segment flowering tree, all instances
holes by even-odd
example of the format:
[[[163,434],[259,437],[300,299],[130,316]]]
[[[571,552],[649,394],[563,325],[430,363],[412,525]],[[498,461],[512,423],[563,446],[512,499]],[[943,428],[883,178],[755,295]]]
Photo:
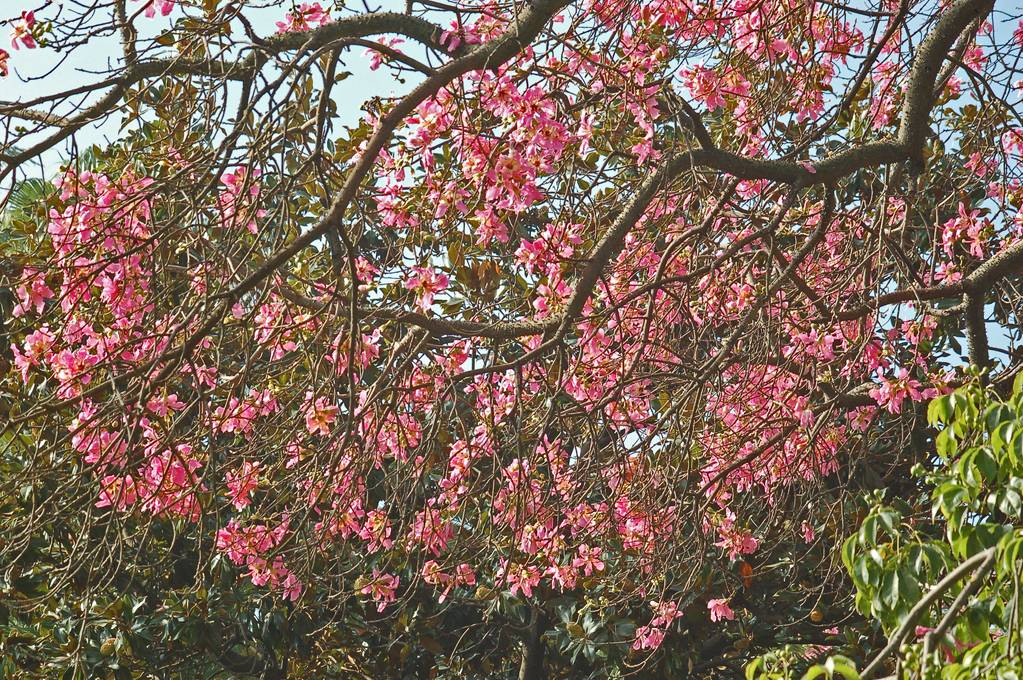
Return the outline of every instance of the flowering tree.
[[[391,12],[318,3],[92,0],[61,8],[46,3],[9,20],[13,52],[0,51],[0,73],[18,78],[29,50],[108,51],[109,71],[44,92],[28,101],[0,103],[5,125],[0,177],[7,185],[2,236],[3,278],[2,593],[13,668],[25,673],[227,673],[300,677],[517,673],[523,679],[618,672],[733,677],[754,657],[786,643],[801,644],[801,658],[884,647],[883,631],[854,611],[838,548],[855,526],[863,488],[910,494],[916,483],[907,471],[933,455],[923,404],[963,383],[962,365],[975,364],[989,390],[1005,392],[1019,368],[1023,261],[1023,123],[1018,114],[1023,23],[994,0],[846,3],[829,0],[611,0],[455,3],[413,0]],[[406,94],[366,97],[358,123],[342,125],[347,75],[363,64]],[[115,123],[111,142],[89,142]]]

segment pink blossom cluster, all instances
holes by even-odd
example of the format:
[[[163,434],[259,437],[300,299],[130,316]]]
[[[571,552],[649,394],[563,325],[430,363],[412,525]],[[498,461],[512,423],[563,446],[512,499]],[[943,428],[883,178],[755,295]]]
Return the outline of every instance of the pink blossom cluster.
[[[276,22],[277,33],[285,33],[295,31],[307,31],[330,23],[332,19],[329,15],[329,10],[325,10],[319,2],[301,3],[295,11],[285,13],[284,20]]]
[[[201,515],[201,504],[197,495],[207,490],[198,473],[204,463],[193,455],[192,447],[187,444],[180,444],[173,448],[149,455],[147,464],[138,470],[136,474],[106,474],[101,480],[101,492],[95,507],[112,507],[123,512],[137,504],[141,511],[157,516],[182,517],[196,523]]]
[[[161,16],[168,16],[174,8],[176,0],[140,0],[144,3],[143,7],[144,13],[147,18],[154,18],[158,14]]]
[[[224,173],[220,179],[225,188],[220,192],[219,199],[221,225],[228,230],[243,227],[253,234],[258,234],[259,229],[257,221],[265,215],[265,210],[252,208],[258,203],[261,189],[259,179],[262,174],[260,170],[240,167],[233,171]]]
[[[422,568],[422,579],[427,583],[443,589],[438,598],[438,602],[443,603],[453,588],[461,586],[470,587],[476,584],[476,574],[470,565],[466,563],[458,564],[453,573],[446,573],[436,560],[428,560]]]
[[[636,650],[657,650],[663,642],[669,626],[682,614],[676,603],[670,601],[650,602],[655,613],[649,624],[636,628],[635,637],[632,648]]]
[[[289,521],[285,519],[273,527],[263,524],[254,524],[243,526],[233,518],[226,526],[218,530],[216,536],[216,546],[233,564],[247,567],[247,575],[253,584],[259,586],[268,585],[288,600],[297,601],[302,593],[303,585],[296,575],[287,568],[281,555],[269,556],[282,545],[290,531]]]
[[[374,569],[371,576],[365,584],[359,589],[359,593],[368,596],[376,603],[378,612],[382,612],[386,609],[387,605],[395,601],[396,597],[396,592],[399,585],[399,577],[393,574],[382,572],[378,569]]]

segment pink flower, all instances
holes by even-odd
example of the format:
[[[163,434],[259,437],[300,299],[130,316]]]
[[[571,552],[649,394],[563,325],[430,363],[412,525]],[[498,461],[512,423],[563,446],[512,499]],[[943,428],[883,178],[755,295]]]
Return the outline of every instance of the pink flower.
[[[32,270],[26,270],[24,280],[15,291],[19,301],[12,311],[12,315],[17,318],[34,309],[36,314],[42,313],[46,301],[54,297],[53,291],[48,287],[42,274]]]
[[[255,218],[262,218],[265,214],[264,210],[250,208],[257,202],[260,192],[260,185],[258,180],[262,173],[259,169],[254,169],[250,172],[246,167],[240,167],[232,172],[225,172],[220,179],[226,188],[220,193],[219,199],[222,216],[222,223],[225,228],[236,228],[243,225],[251,234],[258,234],[259,228]]]
[[[971,170],[980,178],[984,178],[989,174],[994,171],[997,165],[994,159],[986,158],[979,152],[973,152],[964,165]]]
[[[533,587],[539,583],[541,578],[541,572],[536,566],[523,564],[509,565],[506,559],[499,570],[499,577],[503,576],[509,585],[509,590],[512,595],[516,595],[518,591],[521,591],[525,597],[533,597]]]
[[[429,560],[424,565],[422,572],[424,582],[437,586],[444,586],[444,590],[438,598],[438,602],[443,603],[453,588],[460,585],[471,586],[476,584],[476,578],[475,573],[469,565],[464,563],[458,565],[453,575],[444,572],[439,564],[434,560]]]
[[[373,277],[379,274],[380,270],[364,257],[360,256],[356,258],[356,275],[359,281],[364,284],[372,281]],[[360,285],[360,291],[364,291],[367,287],[364,285]]]
[[[99,499],[95,504],[96,508],[111,507],[119,511],[124,511],[130,508],[138,499],[138,491],[135,481],[130,474],[123,477],[108,475],[101,480],[102,487]]]
[[[801,525],[801,532],[806,543],[811,543],[815,540],[815,531],[813,526],[809,522],[803,521]]]
[[[303,590],[303,586],[300,580],[291,572],[287,572],[285,576],[278,586],[285,598],[294,602],[299,599]]]
[[[948,220],[942,226],[942,242],[943,250],[949,257],[953,257],[955,244],[966,239],[971,255],[981,258],[985,256],[985,242],[988,231],[988,221],[981,217],[980,210],[976,209],[969,209],[961,201],[958,205],[957,217]]]
[[[576,568],[571,565],[558,566],[556,563],[547,568],[546,574],[550,576],[553,585],[558,587],[560,591],[570,590],[574,588],[576,584],[577,576]]]
[[[228,497],[235,509],[240,511],[251,504],[250,494],[259,487],[259,473],[262,466],[257,462],[244,461],[239,470],[228,472],[226,476],[226,484],[229,492]]]
[[[0,49],[0,76],[5,77],[9,76],[9,62],[10,55],[5,49]]]
[[[15,50],[19,50],[19,42],[27,48],[32,49],[38,47],[33,35],[32,30],[36,23],[33,11],[22,11],[21,15],[21,19],[15,22],[12,32],[11,41],[12,46]],[[4,75],[7,75],[5,71]]]
[[[656,650],[662,644],[665,636],[665,631],[660,628],[652,626],[641,626],[636,629],[636,638],[632,646],[632,650],[647,650],[645,649]]]
[[[852,410],[847,416],[851,428],[856,431],[861,432],[865,432],[873,421],[878,408],[871,406],[863,406]]]
[[[587,153],[591,148],[591,142],[594,132],[594,115],[589,112],[584,112],[580,117],[579,127],[576,136],[579,141],[579,147],[578,151],[580,155]]]
[[[213,425],[222,432],[227,433],[239,432],[246,434],[251,433],[256,413],[254,407],[250,404],[241,401],[236,397],[231,397],[226,406],[217,407],[213,414]]]
[[[670,601],[652,601],[650,604],[654,610],[655,616],[651,621],[651,625],[665,627],[669,626],[675,619],[679,618],[682,614],[679,610],[677,603]]]
[[[734,620],[735,616],[733,610],[729,607],[727,599],[712,599],[707,602],[707,607],[710,613],[710,618],[712,622],[716,622],[724,620]]]
[[[523,238],[515,254],[517,261],[525,266],[528,273],[533,274],[536,269],[542,267],[546,258],[550,257],[543,239],[539,238],[533,241]]]
[[[421,573],[425,582],[432,585],[439,586],[446,586],[441,594],[438,598],[438,602],[443,603],[453,586],[453,580],[451,576],[443,572],[441,566],[434,560],[429,560],[424,565]]]
[[[632,646],[633,650],[655,650],[661,646],[665,637],[667,627],[671,625],[673,621],[681,615],[677,603],[669,601],[654,601],[650,602],[655,614],[648,625],[637,628],[636,633],[636,638]]]
[[[442,518],[436,510],[428,509],[417,513],[413,521],[413,525],[408,535],[407,542],[412,545],[420,544],[436,556],[440,555],[454,534],[453,526],[450,522]]]
[[[683,69],[680,74],[684,85],[694,98],[702,102],[712,111],[725,106],[725,101],[722,96],[724,90],[722,80],[715,71],[704,66],[698,65],[691,68]]]
[[[148,18],[154,18],[158,12],[162,16],[168,16],[173,9],[175,0],[146,0],[145,9],[145,16]]]
[[[11,348],[14,358],[15,365],[22,374],[22,379],[27,382],[29,370],[34,366],[39,365],[49,351],[55,340],[54,335],[50,332],[48,324],[43,324],[40,328],[28,335],[23,343],[24,355],[13,342]]]
[[[553,310],[561,306],[563,302],[567,300],[572,291],[571,287],[558,275],[549,284],[541,283],[536,287],[537,297],[533,302],[533,306],[541,317],[546,317],[550,315]]]
[[[758,548],[760,542],[748,531],[735,525],[735,518],[732,512],[728,511],[724,520],[718,525],[717,530],[721,539],[714,545],[728,550],[729,559],[735,560],[739,555],[754,553]]]
[[[446,48],[450,53],[454,53],[462,44],[479,44],[481,41],[479,37],[467,31],[461,26],[457,20],[452,20],[450,24],[450,29],[443,32],[440,39],[440,44]]]
[[[591,548],[586,545],[580,545],[578,549],[578,556],[572,561],[572,566],[583,570],[584,575],[589,576],[595,571],[599,572],[604,570],[605,564],[599,559],[602,549],[598,546]]]
[[[148,465],[141,470],[139,497],[143,502],[142,509],[155,515],[167,515],[184,517],[194,522],[199,520],[201,509],[197,494],[206,491],[206,487],[202,484],[198,471],[203,466],[202,462],[193,456],[192,447],[187,444],[180,444],[150,458]]]
[[[380,50],[372,48],[368,48],[362,53],[370,59],[369,69],[374,71],[378,69],[383,62],[384,57],[386,56],[384,52]],[[386,47],[393,48],[397,45],[402,44],[404,40],[394,37],[393,38],[381,37],[377,42]]]
[[[474,571],[468,563],[461,563],[456,568],[456,582],[462,585],[471,586],[476,584],[476,576]]]
[[[940,263],[936,269],[935,274],[935,280],[944,283],[954,283],[960,281],[962,278],[962,273],[959,271],[954,263]]]
[[[882,379],[882,384],[870,390],[870,396],[877,401],[879,407],[884,408],[893,414],[901,413],[902,405],[907,397],[914,401],[920,401],[923,397],[923,393],[920,389],[922,384],[909,376],[908,368],[901,368],[894,379]]]
[[[318,433],[325,436],[329,435],[331,426],[335,421],[340,408],[333,404],[325,397],[320,397],[312,401],[312,397],[311,393],[307,393],[307,401],[305,419],[307,430],[312,434]]]
[[[390,549],[394,543],[391,537],[392,529],[385,510],[376,509],[367,513],[364,524],[359,531],[359,537],[367,542],[367,552],[372,553],[382,549]]]
[[[449,281],[448,277],[442,273],[435,272],[432,268],[416,266],[412,268],[412,274],[405,280],[405,289],[416,292],[418,297],[417,304],[424,313],[429,311],[429,307],[433,304],[434,296],[448,287]]]
[[[387,605],[396,600],[396,590],[399,584],[399,577],[392,574],[383,573],[374,568],[372,575],[372,579],[359,590],[360,594],[367,595],[371,597],[377,604],[377,612],[383,612]]]
[[[146,408],[159,417],[165,417],[169,415],[174,411],[183,410],[186,406],[178,397],[176,394],[172,393],[164,396],[154,397],[147,402]]]
[[[307,31],[331,22],[328,10],[324,10],[319,2],[301,4],[295,13],[286,13],[283,21],[276,22],[279,34],[293,31]]]

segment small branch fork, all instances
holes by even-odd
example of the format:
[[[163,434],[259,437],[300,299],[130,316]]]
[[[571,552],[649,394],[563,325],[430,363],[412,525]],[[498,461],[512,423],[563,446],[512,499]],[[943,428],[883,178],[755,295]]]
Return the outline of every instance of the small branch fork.
[[[890,636],[888,644],[878,653],[861,674],[862,680],[872,680],[886,659],[899,649],[914,629],[918,621],[946,590],[961,579],[972,573],[973,577],[956,598],[936,628],[927,634],[924,645],[924,664],[928,663],[927,658],[933,651],[936,641],[945,634],[960,610],[968,600],[981,586],[985,577],[994,563],[997,553],[997,547],[991,547],[969,558],[948,574],[925,594],[917,604],[912,608],[903,624]]]

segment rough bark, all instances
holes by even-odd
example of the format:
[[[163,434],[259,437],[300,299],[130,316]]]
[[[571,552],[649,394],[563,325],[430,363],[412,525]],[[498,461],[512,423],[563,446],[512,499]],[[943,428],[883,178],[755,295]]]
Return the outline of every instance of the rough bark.
[[[546,614],[541,608],[534,608],[532,612],[530,622],[524,642],[519,672],[518,680],[546,680],[546,676],[544,664],[545,648],[543,637],[549,622]]]

